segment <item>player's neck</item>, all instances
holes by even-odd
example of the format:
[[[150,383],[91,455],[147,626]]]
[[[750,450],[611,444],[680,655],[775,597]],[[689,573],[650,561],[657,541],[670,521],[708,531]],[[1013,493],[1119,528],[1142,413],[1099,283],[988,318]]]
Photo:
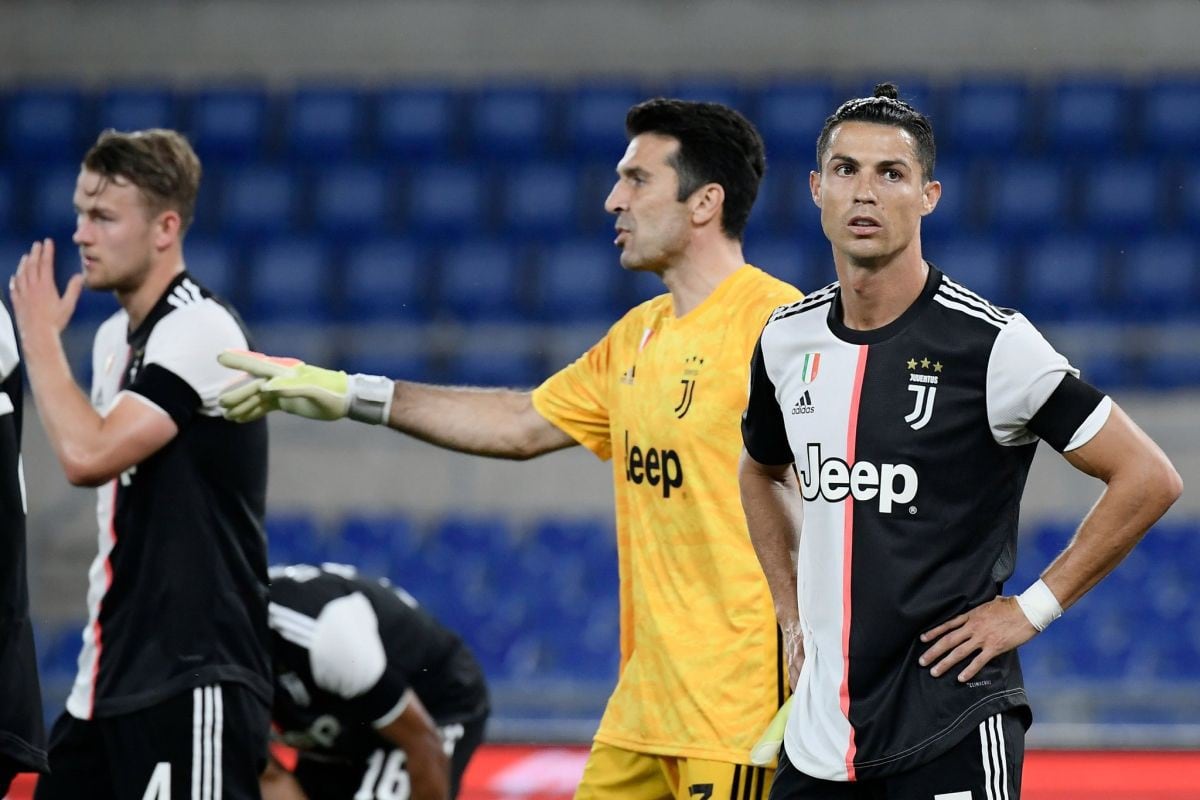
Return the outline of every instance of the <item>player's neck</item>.
[[[896,320],[917,300],[924,288],[928,274],[928,266],[918,253],[882,265],[862,264],[834,257],[841,290],[841,299],[844,315],[843,324],[854,330],[872,330],[880,328]]]
[[[116,296],[119,303],[129,315],[129,331],[136,330],[151,312],[170,284],[184,269],[182,255],[176,250],[168,254],[164,254],[148,271],[144,280],[135,288],[129,291],[117,291]]]
[[[704,302],[720,284],[745,264],[740,241],[731,240],[722,235],[718,238],[693,244],[677,262],[664,270],[660,276],[672,297],[675,317],[681,318]]]

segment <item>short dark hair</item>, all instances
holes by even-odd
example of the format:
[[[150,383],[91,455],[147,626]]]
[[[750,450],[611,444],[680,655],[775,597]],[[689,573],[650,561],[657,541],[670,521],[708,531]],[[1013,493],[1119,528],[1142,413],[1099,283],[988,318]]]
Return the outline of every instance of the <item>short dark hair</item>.
[[[753,125],[737,111],[717,103],[656,98],[634,105],[626,115],[626,129],[629,139],[647,132],[672,137],[680,142],[679,150],[671,162],[678,175],[679,184],[677,200],[682,201],[707,183],[716,183],[724,187],[725,195],[721,225],[724,234],[732,239],[741,240],[765,170],[765,154],[762,138]]]
[[[876,86],[872,97],[846,100],[825,122],[816,145],[817,168],[819,172],[834,128],[843,122],[858,121],[898,127],[910,133],[916,141],[916,155],[921,165],[925,181],[933,180],[936,155],[936,148],[932,126],[928,118],[909,104],[899,99],[899,89],[894,83],[881,83]]]
[[[181,232],[185,232],[193,220],[202,171],[200,161],[185,137],[176,131],[164,129],[150,129],[132,132],[120,132],[110,129],[103,131],[83,159],[83,167],[109,180],[121,177],[140,189],[150,211],[155,214],[167,209],[177,210],[182,220]]]

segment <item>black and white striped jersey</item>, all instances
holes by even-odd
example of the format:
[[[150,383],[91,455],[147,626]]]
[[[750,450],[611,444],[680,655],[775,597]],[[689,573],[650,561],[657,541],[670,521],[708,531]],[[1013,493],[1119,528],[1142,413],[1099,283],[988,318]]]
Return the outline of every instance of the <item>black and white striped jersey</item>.
[[[241,425],[223,419],[217,401],[219,393],[238,374],[218,364],[215,357],[226,348],[248,349],[247,335],[235,313],[185,273],[178,275],[138,329],[129,331],[129,317],[123,309],[101,324],[94,341],[91,403],[103,416],[125,395],[171,417],[178,429],[177,435],[153,455],[98,489],[99,551],[89,571],[88,611],[77,677],[67,703],[68,712],[81,719],[121,714],[155,704],[181,691],[221,682],[243,682],[269,703],[270,695],[267,618],[266,542],[263,528],[267,464],[266,421]]]
[[[47,767],[41,698],[32,628],[29,616],[25,524],[26,502],[21,449],[23,399],[23,385],[17,341],[7,307],[0,302],[0,685],[5,696],[0,705],[0,754],[30,770],[45,771]]]
[[[440,727],[478,719],[489,711],[488,693],[482,670],[457,635],[440,624],[405,591],[385,580],[360,579],[349,565],[327,564],[317,567],[304,564],[271,568],[269,621],[275,670],[275,692],[272,717],[285,743],[318,757],[354,760],[366,757],[383,742],[377,731],[398,718],[415,695]]]
[[[802,772],[824,780],[866,779],[897,773],[944,753],[992,714],[1014,708],[1029,714],[1016,652],[993,659],[969,684],[957,682],[958,668],[936,679],[918,663],[921,633],[998,595],[1014,566],[1020,498],[1039,437],[1062,452],[1085,444],[1106,421],[1112,402],[1087,384],[1021,314],[991,304],[931,267],[923,293],[896,321],[874,331],[851,330],[843,324],[839,285],[833,284],[775,312],[764,329],[752,361],[750,398],[742,426],[747,453],[762,464],[796,464],[805,503],[799,554],[798,596],[806,655],[785,737],[788,757]]]

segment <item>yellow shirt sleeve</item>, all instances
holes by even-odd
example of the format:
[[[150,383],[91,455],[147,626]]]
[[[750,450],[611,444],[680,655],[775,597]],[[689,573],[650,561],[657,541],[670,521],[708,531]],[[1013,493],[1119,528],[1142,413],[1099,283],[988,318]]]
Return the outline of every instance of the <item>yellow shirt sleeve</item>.
[[[612,329],[608,334],[574,362],[551,376],[533,391],[532,398],[534,408],[546,419],[604,460],[609,460],[612,455],[609,409],[611,347]]]

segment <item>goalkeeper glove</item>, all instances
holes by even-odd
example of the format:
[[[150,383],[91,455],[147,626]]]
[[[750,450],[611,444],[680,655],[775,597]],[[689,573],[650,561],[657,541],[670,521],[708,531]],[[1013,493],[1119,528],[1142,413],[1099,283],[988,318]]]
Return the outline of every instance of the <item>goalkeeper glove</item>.
[[[218,361],[224,366],[247,373],[250,379],[236,384],[221,394],[219,400],[226,418],[239,422],[254,421],[277,409],[296,415],[319,420],[335,420],[344,417],[372,424],[387,423],[392,399],[393,381],[383,377],[357,374],[353,375],[309,365],[297,359],[273,357],[251,351],[227,350],[218,355]]]
[[[759,739],[750,751],[750,759],[752,764],[756,766],[768,766],[776,759],[783,741],[787,721],[794,696],[792,694],[778,710]]]

